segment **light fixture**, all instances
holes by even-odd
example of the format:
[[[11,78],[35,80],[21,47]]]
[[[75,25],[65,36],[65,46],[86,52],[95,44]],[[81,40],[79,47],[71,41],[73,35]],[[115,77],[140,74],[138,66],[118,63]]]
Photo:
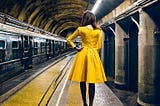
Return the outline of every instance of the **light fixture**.
[[[95,14],[96,12],[96,11],[100,5],[102,1],[103,0],[97,0],[91,11],[91,12]]]

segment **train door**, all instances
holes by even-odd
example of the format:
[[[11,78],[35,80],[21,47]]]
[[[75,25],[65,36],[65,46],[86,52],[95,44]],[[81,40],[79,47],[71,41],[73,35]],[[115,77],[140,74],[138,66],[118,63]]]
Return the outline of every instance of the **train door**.
[[[57,54],[58,56],[58,48],[57,50],[58,46],[58,42],[56,41],[54,41],[54,56],[55,58]]]
[[[33,56],[32,52],[33,46],[32,47],[33,43],[32,45],[33,41],[33,38],[31,37],[29,37],[29,53],[28,51],[29,57],[28,55],[29,61],[29,68],[32,68],[32,54]]]
[[[128,69],[129,69],[128,72],[129,90],[132,91],[137,92],[138,90],[138,28],[136,24],[131,24],[129,31],[129,41],[128,60],[129,60],[128,65],[129,66]]]
[[[27,69],[32,67],[32,37],[26,36],[21,35],[23,36],[21,36],[22,42],[22,52],[23,50],[22,54],[23,52],[22,58],[23,56],[23,61],[24,69]]]
[[[47,38],[46,43],[46,50],[47,60],[49,60],[51,53],[51,40],[48,40]]]
[[[15,60],[13,59],[18,59],[19,57],[19,43],[18,38],[17,40],[13,40],[12,43],[12,59]]]
[[[4,40],[0,40],[0,63],[5,62],[5,56],[6,58],[5,53],[6,45],[6,41]]]
[[[53,39],[52,44],[52,55],[54,58],[55,53],[55,49],[54,51],[55,45],[53,44],[55,44]]]
[[[3,65],[1,63],[5,62],[6,54],[6,41],[3,37],[2,35],[2,39],[0,34],[0,71],[1,69],[0,74],[4,74],[3,73],[2,69],[3,71]],[[1,81],[0,80],[0,82],[1,82]]]

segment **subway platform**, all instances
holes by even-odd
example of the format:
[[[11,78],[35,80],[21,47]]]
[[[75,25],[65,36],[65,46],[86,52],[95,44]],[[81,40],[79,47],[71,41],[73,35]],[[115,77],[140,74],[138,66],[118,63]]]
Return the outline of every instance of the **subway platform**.
[[[54,63],[50,64],[31,76],[27,79],[26,79],[21,83],[16,86],[10,90],[6,92],[0,96],[0,105],[5,106],[82,106],[82,102],[80,90],[79,85],[79,83],[68,81],[69,71],[73,63],[75,55],[66,55],[66,57]],[[101,84],[96,84],[95,92],[95,96],[93,105],[96,106],[123,106],[123,104],[105,83]]]

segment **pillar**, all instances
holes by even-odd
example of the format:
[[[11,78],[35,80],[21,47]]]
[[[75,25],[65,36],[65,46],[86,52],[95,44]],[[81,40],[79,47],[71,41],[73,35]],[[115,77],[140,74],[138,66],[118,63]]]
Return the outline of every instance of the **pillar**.
[[[124,38],[128,36],[126,35],[125,31],[120,27],[120,25],[116,23],[115,26],[115,34],[116,32],[115,41],[115,85],[118,87],[122,88],[126,88],[126,73],[124,65],[125,67],[125,57],[124,50],[125,52],[124,44],[125,46],[124,42]]]
[[[141,105],[146,106],[160,106],[160,34],[158,35],[156,34],[155,29],[159,28],[156,26],[154,21],[152,19],[146,12],[142,11],[140,14],[140,29],[138,39],[138,55],[139,53],[138,60],[138,71],[139,69],[138,76],[138,98],[137,102]],[[158,36],[159,36],[159,42],[157,37]]]

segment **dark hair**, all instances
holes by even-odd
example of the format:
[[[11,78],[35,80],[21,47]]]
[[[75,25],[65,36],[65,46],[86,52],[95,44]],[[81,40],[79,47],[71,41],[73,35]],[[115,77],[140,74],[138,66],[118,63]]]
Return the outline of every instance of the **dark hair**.
[[[99,27],[97,27],[96,22],[96,16],[90,11],[88,10],[83,13],[81,22],[81,26],[92,25],[93,28],[95,29],[99,29]]]

